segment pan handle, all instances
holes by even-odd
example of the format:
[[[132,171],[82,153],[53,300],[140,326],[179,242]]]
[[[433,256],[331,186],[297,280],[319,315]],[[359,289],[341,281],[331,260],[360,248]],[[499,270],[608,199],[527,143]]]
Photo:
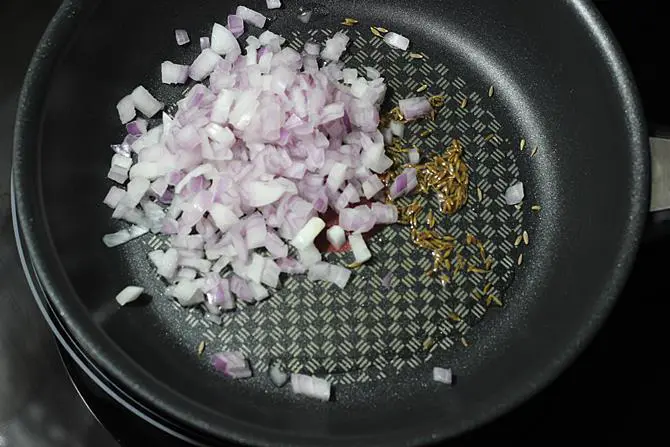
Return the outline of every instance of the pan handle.
[[[670,133],[665,133],[657,132],[657,135],[650,138],[651,160],[651,188],[650,215],[645,230],[643,239],[643,243],[651,243],[670,236]]]

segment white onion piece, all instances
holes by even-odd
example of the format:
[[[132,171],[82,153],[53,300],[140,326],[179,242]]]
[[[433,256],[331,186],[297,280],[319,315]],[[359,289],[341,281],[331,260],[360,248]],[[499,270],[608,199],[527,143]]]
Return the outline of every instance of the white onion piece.
[[[133,99],[131,95],[127,95],[118,102],[116,106],[118,112],[119,118],[122,124],[126,124],[135,118],[136,114],[135,105]]]
[[[361,205],[354,208],[347,208],[340,211],[339,220],[339,224],[344,230],[363,233],[371,230],[376,222],[375,216],[371,209],[365,205]]]
[[[410,42],[407,38],[401,35],[394,32],[389,32],[384,35],[383,41],[390,46],[404,51],[408,49]]]
[[[261,282],[266,285],[273,288],[277,288],[279,284],[279,278],[281,270],[280,268],[273,260],[265,258],[264,266],[261,278]]]
[[[210,41],[210,37],[204,36],[199,38],[200,49],[203,50],[207,48],[210,48],[211,45]]]
[[[229,377],[234,379],[247,378],[252,376],[252,372],[247,359],[241,352],[235,351],[230,351],[226,352],[222,352],[214,354],[211,359],[212,366],[218,371]]]
[[[265,259],[261,256],[255,253],[252,256],[252,260],[250,264],[247,268],[245,274],[246,277],[255,283],[260,284],[262,279],[263,270],[265,265]]]
[[[390,128],[388,127],[383,129],[382,128],[383,139],[385,144],[390,145],[393,141],[393,134]]]
[[[210,138],[226,147],[231,147],[235,140],[235,137],[232,131],[227,127],[223,127],[216,123],[211,123],[205,126],[205,131]]]
[[[415,168],[406,168],[401,174],[397,176],[389,189],[389,193],[392,199],[395,199],[402,196],[407,194],[415,189],[418,184]]]
[[[292,240],[291,243],[298,251],[308,249],[308,246],[313,245],[314,240],[318,235],[326,226],[325,222],[320,217],[312,217],[303,227]]]
[[[209,76],[217,65],[222,60],[220,56],[210,48],[205,48],[189,67],[189,76],[196,81],[200,81]]]
[[[317,43],[309,41],[305,43],[304,48],[306,54],[313,56],[318,56],[320,52],[320,45]]]
[[[354,68],[346,68],[342,70],[343,80],[342,80],[344,84],[351,85],[357,80],[358,76],[358,71]]]
[[[175,31],[175,35],[176,43],[180,46],[182,46],[190,42],[190,38],[186,30],[180,29],[176,29]]]
[[[188,79],[189,75],[189,66],[183,65],[175,64],[169,61],[166,61],[161,64],[161,81],[166,84],[181,84],[185,83]]]
[[[299,12],[298,16],[298,20],[301,22],[306,24],[311,20],[312,12],[311,10],[304,10]]]
[[[231,31],[222,25],[216,23],[213,25],[210,43],[210,49],[220,55],[235,58],[241,54],[240,46],[236,38]]]
[[[241,36],[244,32],[244,22],[240,16],[234,15],[229,15],[227,19],[227,27],[232,33],[236,38]]]
[[[338,61],[343,53],[345,51],[350,39],[347,35],[342,32],[337,32],[333,37],[326,40],[325,46],[321,53],[321,57],[326,60],[334,61]]]
[[[346,285],[350,277],[351,273],[349,269],[339,266],[323,262],[318,262],[312,265],[311,265],[308,271],[308,279],[311,281],[327,281],[337,285],[339,288],[343,289]]]
[[[168,248],[164,253],[160,252],[160,256],[156,251],[149,253],[149,258],[156,267],[159,275],[168,280],[170,280],[177,273],[179,255],[177,250],[173,248]]]
[[[129,208],[133,208],[138,205],[144,194],[148,191],[150,187],[150,183],[147,179],[142,177],[138,177],[133,179],[128,183],[126,193],[123,198],[120,204],[124,206]]]
[[[504,197],[507,205],[516,205],[520,203],[524,198],[524,187],[522,182],[518,182],[513,185],[507,188]]]
[[[356,262],[361,264],[367,261],[371,258],[371,253],[368,248],[363,238],[362,234],[358,233],[353,233],[349,235],[349,243],[355,258]]]
[[[452,370],[449,368],[433,367],[433,380],[442,383],[451,385],[453,381],[453,377]]]
[[[265,287],[260,284],[253,282],[248,282],[249,286],[251,290],[253,299],[258,302],[266,299],[269,297],[269,293]]]
[[[420,161],[420,154],[417,148],[414,147],[409,149],[408,154],[408,160],[410,164],[418,164]]]
[[[183,279],[174,286],[168,287],[167,294],[176,298],[180,305],[186,307],[193,306],[202,303],[204,300],[204,295],[201,289],[203,282],[199,280],[193,280]]]
[[[156,99],[147,89],[142,86],[138,86],[131,94],[132,100],[135,108],[147,117],[150,118],[160,111],[165,105]]]
[[[289,380],[290,376],[286,370],[283,363],[279,360],[275,360],[270,364],[268,373],[270,378],[274,385],[280,388],[286,384]]]
[[[236,8],[236,16],[240,17],[243,21],[251,24],[259,28],[264,28],[266,20],[266,17],[262,14],[254,10],[241,5]]]
[[[281,183],[275,180],[265,182],[261,181],[255,181],[247,183],[247,188],[249,192],[248,204],[253,207],[262,207],[276,202],[284,193],[286,189]]]
[[[113,209],[117,207],[119,203],[125,194],[124,190],[115,186],[112,186],[105,197],[103,203]]]
[[[381,75],[379,71],[373,67],[365,66],[366,75],[370,81],[371,80],[372,80],[380,78]]]
[[[273,9],[277,9],[281,7],[282,6],[281,1],[282,0],[266,0],[266,4],[268,9],[272,10]]]
[[[295,394],[300,394],[327,402],[330,398],[331,392],[331,384],[324,379],[301,374],[291,374],[291,383],[292,389]]]
[[[390,127],[389,127],[393,135],[398,137],[400,138],[404,138],[404,132],[405,126],[403,123],[393,120],[390,123]]]
[[[223,123],[227,122],[231,107],[236,97],[235,92],[231,90],[223,89],[215,101],[213,107],[210,118],[211,121],[217,123]]]
[[[337,249],[339,249],[343,246],[346,241],[345,231],[339,225],[334,225],[327,230],[327,239],[331,245]]]
[[[401,100],[398,103],[399,110],[405,119],[411,120],[423,117],[429,115],[433,110],[428,99],[421,97],[414,97]]]
[[[223,231],[226,231],[240,220],[230,207],[219,203],[214,203],[210,209],[209,212],[215,223],[218,228]]]
[[[124,288],[121,292],[117,294],[115,298],[118,303],[122,306],[136,300],[138,298],[139,298],[144,291],[144,288],[136,286],[129,286]]]
[[[364,195],[367,199],[371,199],[379,192],[384,188],[384,183],[375,175],[371,175],[362,183],[362,187]]]
[[[137,119],[133,121],[126,124],[126,129],[129,135],[133,135],[136,136],[145,134],[147,131],[148,122],[143,119]],[[120,154],[126,156],[126,154]]]
[[[388,204],[384,204],[375,202],[371,204],[372,213],[374,214],[375,218],[377,224],[392,224],[398,222],[398,208],[394,205]]]
[[[346,178],[347,165],[337,162],[331,167],[326,184],[328,188],[332,191],[337,191]]]
[[[317,248],[312,244],[302,250],[298,250],[298,255],[300,262],[303,266],[308,267],[320,261],[321,261],[321,254]]]
[[[134,225],[127,229],[120,230],[114,233],[104,235],[102,239],[104,244],[108,247],[115,247],[130,241],[143,235],[148,233],[148,229],[135,225]]]

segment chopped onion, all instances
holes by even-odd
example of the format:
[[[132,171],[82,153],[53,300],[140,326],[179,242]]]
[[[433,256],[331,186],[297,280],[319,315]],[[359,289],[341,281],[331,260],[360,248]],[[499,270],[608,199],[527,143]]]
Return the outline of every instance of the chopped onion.
[[[207,48],[210,48],[210,38],[205,36],[202,37],[201,36],[199,41],[200,45],[200,49],[203,50]]]
[[[318,56],[320,53],[320,46],[318,43],[312,42],[306,42],[304,46],[305,53],[312,56]]]
[[[353,233],[349,235],[349,243],[355,258],[355,261],[360,264],[364,263],[371,258],[371,254],[363,238],[362,234],[358,233]]]
[[[133,224],[130,228],[121,230],[115,233],[108,234],[104,235],[102,239],[104,244],[108,247],[113,247],[118,246],[137,238],[149,232],[149,230]]]
[[[179,46],[182,46],[190,42],[190,38],[186,30],[180,29],[176,29],[175,32],[175,37],[176,41]]]
[[[252,376],[252,372],[247,359],[241,352],[235,351],[228,351],[226,352],[220,352],[213,355],[211,361],[214,368],[225,375],[234,379],[247,378]]]
[[[433,110],[428,99],[421,97],[414,97],[401,100],[398,103],[399,110],[405,119],[412,120],[429,115]]]
[[[303,266],[308,267],[320,261],[321,261],[321,254],[317,248],[313,244],[300,251],[299,249],[298,253],[300,261]]]
[[[236,14],[239,17],[244,21],[253,25],[259,28],[264,28],[266,20],[266,17],[262,14],[254,10],[241,5],[237,7]]]
[[[392,224],[397,222],[398,218],[398,210],[396,206],[391,204],[384,204],[375,202],[371,204],[371,209],[374,216],[377,224]]]
[[[175,64],[169,61],[166,61],[161,64],[161,82],[168,84],[181,84],[185,83],[188,79],[189,75],[189,66],[183,65]]]
[[[408,49],[410,42],[407,38],[401,35],[394,32],[389,32],[384,35],[383,41],[390,46],[404,51]]]
[[[116,295],[116,301],[122,306],[138,299],[144,291],[144,288],[136,286],[126,286],[121,292]]]
[[[339,224],[345,231],[364,232],[370,231],[376,223],[375,215],[369,207],[365,205],[363,205],[353,208],[348,208],[341,210],[339,217]]]
[[[165,106],[150,94],[147,89],[142,86],[138,86],[131,94],[132,100],[135,108],[149,118],[153,117],[157,113]]]
[[[116,106],[121,123],[125,124],[134,119],[136,115],[135,105],[131,95],[127,95],[118,102]]]
[[[291,381],[292,389],[295,394],[301,394],[324,401],[328,401],[330,399],[331,391],[331,385],[324,379],[301,374],[291,374]]]
[[[524,197],[524,187],[522,182],[518,182],[507,188],[504,197],[507,205],[515,205],[520,204]]]
[[[217,54],[224,56],[229,56],[232,60],[241,54],[240,46],[236,38],[230,30],[223,26],[217,23],[213,25],[210,43],[210,49]]]
[[[389,193],[392,199],[395,199],[402,196],[407,194],[415,189],[418,184],[415,168],[406,168],[394,181],[389,189]]]
[[[288,382],[290,378],[289,374],[286,370],[282,361],[280,360],[276,360],[270,363],[268,374],[271,380],[275,386],[280,387],[284,386]]]
[[[126,129],[129,135],[138,136],[147,133],[147,126],[148,124],[146,120],[142,119],[137,119],[133,121],[126,124]],[[121,155],[126,155],[125,153]]]
[[[316,237],[325,227],[325,222],[321,219],[317,217],[312,217],[297,234],[290,243],[298,250],[305,250],[308,246],[312,245]]]
[[[327,239],[331,245],[337,249],[339,249],[343,246],[346,241],[346,236],[343,228],[338,225],[334,225],[327,230]]]
[[[452,370],[449,368],[433,367],[433,380],[439,382],[446,384],[452,384],[453,380]]]
[[[236,37],[244,32],[243,21],[259,26],[265,25],[265,16],[241,6],[235,15],[228,16],[227,27],[215,24],[208,42],[201,38],[201,52],[189,66],[163,62],[160,76],[165,83],[184,83],[189,77],[196,81],[154,127],[148,128],[147,119],[134,120],[136,110],[149,117],[164,107],[142,85],[119,103],[118,110],[128,135],[114,149],[108,177],[126,188],[111,187],[103,202],[113,210],[112,217],[131,223],[131,228],[104,237],[108,245],[118,245],[148,231],[166,236],[170,247],[166,250],[152,250],[147,257],[168,286],[165,293],[184,306],[201,306],[209,320],[221,325],[223,312],[235,309],[237,301],[252,304],[267,298],[281,284],[281,275],[307,273],[311,279],[328,281],[344,289],[351,277],[351,270],[324,262],[314,242],[326,226],[319,213],[337,212],[340,225],[330,228],[325,236],[333,246],[342,247],[346,241],[345,231],[364,232],[376,225],[397,222],[397,207],[374,201],[384,187],[377,175],[386,172],[394,162],[384,153],[384,137],[379,130],[379,110],[387,88],[381,75],[373,68],[366,69],[367,79],[338,62],[350,41],[345,33],[337,33],[323,46],[307,42],[303,54],[284,46],[285,38],[270,31],[246,38],[244,57]],[[363,262],[371,256],[361,236],[353,234],[349,239],[357,261]],[[290,257],[288,242],[296,248],[298,260]],[[356,206],[363,195],[372,203]],[[329,63],[321,67],[320,58]]]
[[[351,273],[349,269],[339,266],[323,262],[316,262],[309,267],[308,274],[308,279],[312,281],[327,281],[336,284],[338,287],[343,289],[346,285],[350,277]]]
[[[304,9],[301,7],[298,14],[298,20],[303,23],[308,24],[311,19],[312,15],[312,11],[307,9]]]
[[[273,9],[277,9],[281,7],[281,0],[266,0],[266,4],[268,9],[272,10]]]
[[[332,191],[337,191],[341,185],[344,181],[346,176],[347,165],[340,163],[335,163],[330,170],[326,184],[328,188]]]
[[[372,67],[367,66],[365,67],[366,75],[370,81],[371,80],[372,80],[380,78],[381,74],[378,70]]]
[[[229,15],[227,19],[227,27],[230,31],[236,38],[241,36],[244,32],[244,21],[240,16],[236,15]]]
[[[347,35],[342,32],[337,32],[333,37],[326,40],[325,46],[321,53],[321,57],[326,60],[334,61],[338,61],[343,53],[345,51],[350,39]]]
[[[113,209],[117,207],[119,203],[125,194],[124,190],[113,185],[108,192],[106,196],[102,202]]]
[[[420,156],[419,152],[417,148],[414,147],[409,149],[408,154],[408,160],[410,164],[418,164],[420,161]]]
[[[363,193],[368,200],[372,198],[385,187],[383,183],[376,175],[370,175],[362,184]]]
[[[404,136],[404,130],[405,126],[403,123],[393,120],[390,123],[390,129],[393,135],[403,139]]]

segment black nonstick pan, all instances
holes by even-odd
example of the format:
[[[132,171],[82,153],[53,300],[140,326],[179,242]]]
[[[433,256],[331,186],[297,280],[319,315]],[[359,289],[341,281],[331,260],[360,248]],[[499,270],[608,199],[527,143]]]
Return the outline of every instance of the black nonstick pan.
[[[184,28],[196,37],[209,35],[213,22],[223,22],[238,4],[224,1],[139,1],[65,0],[39,44],[25,81],[16,124],[13,189],[17,228],[29,273],[50,316],[97,377],[142,408],[214,446],[227,440],[260,445],[420,445],[453,437],[509,411],[555,378],[580,352],[603,321],[623,285],[635,255],[648,208],[649,155],[646,131],[633,81],[614,40],[592,5],[587,0],[341,1],[320,3],[286,0],[283,9],[268,13],[271,28],[297,47],[310,38],[321,42],[338,30],[344,16],[360,21],[348,30],[353,42],[345,60],[358,65],[376,65],[388,80],[391,99],[409,96],[423,83],[445,97],[445,107],[425,143],[440,148],[459,138],[471,173],[468,205],[458,215],[440,220],[437,227],[458,237],[473,231],[496,261],[489,279],[504,306],[471,298],[480,284],[466,276],[447,287],[423,275],[431,258],[408,242],[406,227],[388,227],[369,240],[375,258],[357,273],[344,291],[295,278],[269,300],[225,316],[221,326],[204,318],[201,309],[183,309],[163,295],[164,287],[146,260],[146,253],[162,241],[147,236],[114,250],[104,247],[100,236],[120,228],[101,201],[111,183],[105,178],[110,158],[109,146],[124,136],[113,105],[136,86],[143,83],[167,104],[177,99],[182,91],[159,83],[162,60],[189,61],[198,53],[197,43],[184,48],[174,44],[174,28]],[[265,372],[269,361],[280,357],[293,371],[327,377],[336,389],[331,403],[311,401],[273,387]],[[254,365],[255,377],[241,382],[222,378],[196,350],[201,340],[207,343],[206,353],[236,348],[248,355]],[[415,50],[426,54],[420,63],[385,46],[368,30],[379,25],[409,37]],[[147,288],[147,298],[120,309],[113,297],[129,283]],[[506,206],[502,197],[508,186],[521,179],[527,194],[520,207]],[[452,367],[457,382],[449,387],[431,380],[432,366]],[[307,25],[297,19],[301,7],[315,12]],[[389,289],[380,288],[380,278],[392,271],[394,279]],[[265,12],[265,1],[245,1],[246,6]],[[529,245],[515,243],[524,230],[531,236]],[[333,254],[333,262],[345,261],[347,254]],[[431,336],[436,343],[427,350],[424,342]]]

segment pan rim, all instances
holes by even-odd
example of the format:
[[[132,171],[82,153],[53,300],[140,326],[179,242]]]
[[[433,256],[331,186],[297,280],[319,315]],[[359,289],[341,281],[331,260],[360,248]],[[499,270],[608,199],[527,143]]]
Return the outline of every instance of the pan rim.
[[[557,361],[534,374],[535,380],[518,389],[501,404],[475,418],[447,430],[436,428],[428,433],[421,427],[403,432],[403,437],[411,440],[412,445],[435,442],[470,430],[492,420],[514,408],[545,387],[571,363],[590,341],[604,321],[621,291],[630,271],[640,240],[648,209],[649,191],[649,165],[646,128],[642,120],[642,109],[631,74],[608,28],[593,5],[586,0],[567,0],[593,37],[617,83],[617,93],[625,104],[630,148],[634,166],[630,167],[640,178],[636,181],[626,235],[620,242],[617,263],[619,268],[607,290],[594,300],[594,306],[601,311],[582,326],[582,330],[573,336],[571,346],[566,346]],[[15,227],[26,237],[25,254],[34,264],[36,274],[50,297],[68,295],[73,292],[64,271],[53,267],[58,264],[49,235],[41,203],[33,177],[35,166],[24,155],[38,145],[45,94],[50,75],[58,63],[60,52],[54,50],[53,42],[67,41],[83,11],[82,0],[64,1],[42,37],[31,62],[21,93],[16,121],[13,161],[16,206]],[[325,439],[264,429],[260,426],[218,415],[185,396],[176,394],[139,367],[90,321],[84,321],[72,306],[64,306],[48,298],[61,314],[63,323],[93,362],[109,374],[110,380],[127,385],[130,377],[120,371],[132,371],[136,382],[129,390],[143,401],[163,410],[176,420],[212,436],[263,445],[312,445],[322,443]],[[373,441],[371,445],[390,445],[388,438],[375,437],[374,439],[359,438],[355,440]],[[124,359],[125,364],[111,365],[106,353],[114,352],[118,359]],[[342,437],[328,440],[340,444],[351,444],[351,438]],[[183,409],[187,407],[191,409],[190,415]]]

